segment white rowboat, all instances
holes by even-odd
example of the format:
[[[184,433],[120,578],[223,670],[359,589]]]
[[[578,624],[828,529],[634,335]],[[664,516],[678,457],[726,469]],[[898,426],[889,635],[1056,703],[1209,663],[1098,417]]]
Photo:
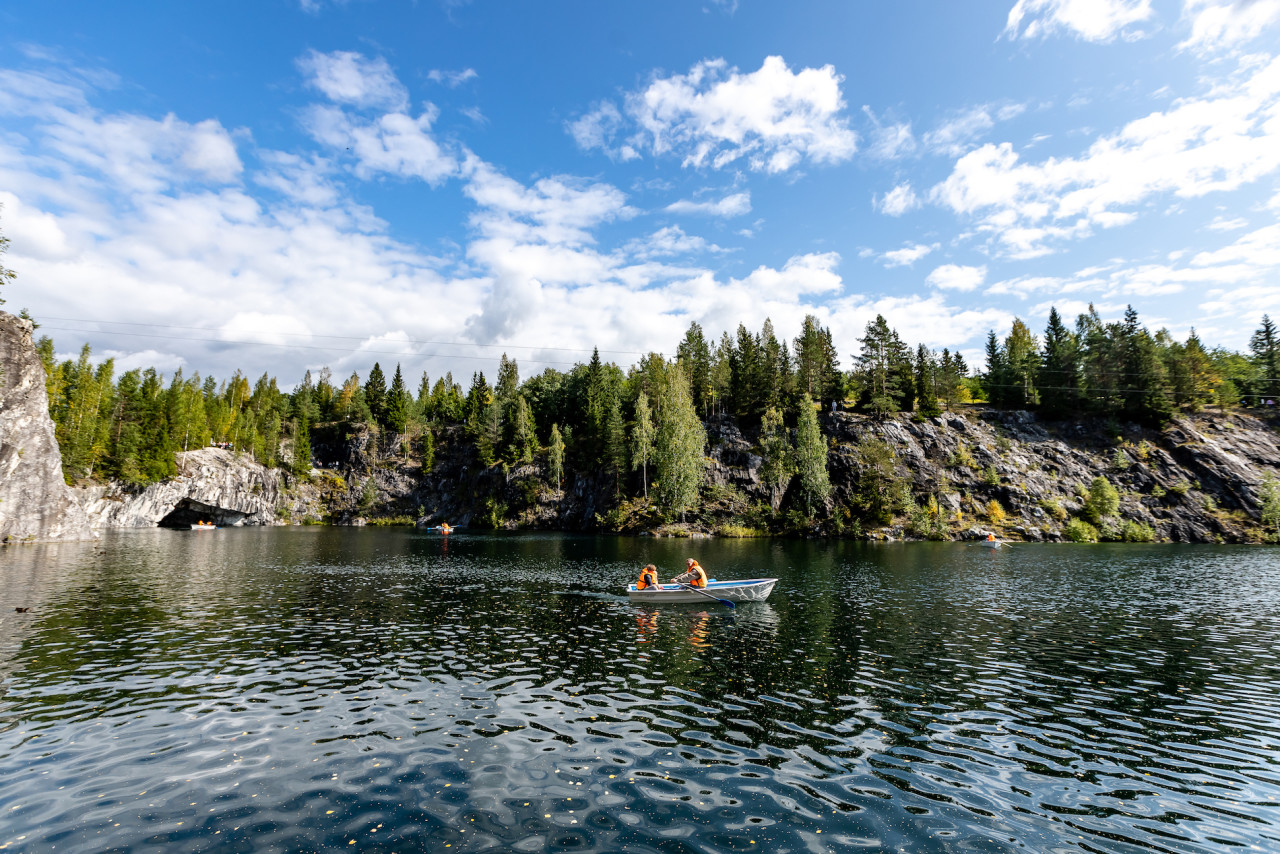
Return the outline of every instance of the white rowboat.
[[[628,585],[627,594],[631,601],[650,603],[708,603],[708,597],[729,600],[735,602],[762,602],[766,600],[778,579],[774,577],[732,581],[712,581],[704,588],[692,588],[677,584],[662,584],[657,588],[637,589],[634,583]]]
[[[201,530],[216,530],[217,526],[213,524],[193,523],[190,527],[192,531]]]

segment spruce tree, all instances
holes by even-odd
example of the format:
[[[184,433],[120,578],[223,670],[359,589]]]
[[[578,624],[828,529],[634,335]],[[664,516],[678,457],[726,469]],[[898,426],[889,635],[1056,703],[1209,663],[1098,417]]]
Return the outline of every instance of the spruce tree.
[[[1081,405],[1080,384],[1080,351],[1078,339],[1065,325],[1056,309],[1051,307],[1044,337],[1037,385],[1040,390],[1039,398],[1042,411],[1053,418],[1078,413]]]
[[[400,364],[397,364],[392,383],[385,397],[384,410],[384,425],[397,434],[404,433],[408,423],[411,399],[403,381]]]
[[[1275,401],[1280,398],[1280,337],[1273,322],[1268,315],[1263,315],[1261,327],[1252,334],[1250,341],[1250,349],[1253,355],[1253,361],[1259,375],[1257,392],[1262,400]]]
[[[876,319],[868,323],[864,335],[860,342],[862,346],[859,358],[859,372],[862,384],[861,406],[878,419],[883,419],[898,409],[902,394],[901,380],[902,376],[901,366],[905,362],[909,375],[910,363],[905,357],[904,349],[896,334],[891,330],[883,316],[877,315]],[[805,394],[809,393],[802,385],[800,391]]]
[[[1039,345],[1035,337],[1023,321],[1015,317],[1003,347],[1007,381],[1005,404],[1015,408],[1024,408],[1036,404],[1035,390],[1036,376],[1040,362]]]
[[[986,363],[986,372],[982,378],[982,386],[990,403],[995,406],[1003,406],[1009,398],[1010,374],[1004,350],[994,331],[989,331],[985,347]]]
[[[800,400],[795,457],[801,498],[805,501],[807,515],[812,517],[813,504],[825,504],[831,490],[827,468],[828,456],[828,445],[821,433],[814,404],[811,398],[806,393]]]
[[[615,495],[621,492],[621,473],[626,470],[627,449],[624,423],[622,418],[620,405],[615,398],[606,421],[605,434],[605,450],[604,461],[607,469],[613,472],[615,479]]]
[[[364,400],[375,423],[385,425],[387,398],[385,377],[379,365],[376,361],[364,386]]]
[[[915,380],[917,401],[916,412],[920,417],[932,417],[940,414],[939,399],[941,391],[939,379],[941,368],[935,356],[923,343],[917,347],[915,368],[916,374]]]

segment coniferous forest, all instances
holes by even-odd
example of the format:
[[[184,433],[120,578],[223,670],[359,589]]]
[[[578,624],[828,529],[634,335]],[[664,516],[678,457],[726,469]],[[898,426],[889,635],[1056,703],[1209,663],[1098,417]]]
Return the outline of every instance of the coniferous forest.
[[[1263,407],[1280,397],[1280,337],[1270,316],[1263,316],[1245,354],[1206,346],[1193,331],[1184,341],[1144,328],[1131,307],[1120,322],[1105,323],[1092,308],[1068,325],[1054,309],[1039,336],[1019,319],[1002,338],[993,330],[986,340],[985,365],[969,367],[959,353],[906,344],[881,316],[868,324],[861,339],[838,344],[812,315],[794,339],[780,338],[769,321],[756,333],[743,325],[713,341],[693,322],[670,359],[653,352],[626,369],[594,356],[565,372],[549,368],[522,380],[516,360],[502,356],[492,379],[480,370],[464,386],[452,376],[405,378],[399,364],[389,372],[375,363],[366,376],[333,377],[327,368],[305,374],[288,392],[268,373],[252,379],[239,371],[227,378],[135,369],[117,375],[111,359],[95,363],[87,344],[75,360],[56,361],[54,341],[42,336],[37,345],[46,370],[48,396],[68,482],[114,480],[143,485],[175,474],[175,453],[216,443],[303,476],[312,469],[310,435],[317,426],[393,435],[429,469],[438,437],[445,431],[462,432],[484,466],[545,458],[551,478],[561,480],[567,471],[606,471],[616,480],[618,495],[647,494],[654,485],[658,502],[678,513],[696,499],[707,419],[730,414],[758,443],[767,477],[782,482],[796,475],[811,506],[825,497],[825,449],[814,412],[837,406],[883,420],[905,412],[922,419],[968,404],[1036,411],[1050,419],[1097,416],[1159,427],[1177,414],[1210,408]]]

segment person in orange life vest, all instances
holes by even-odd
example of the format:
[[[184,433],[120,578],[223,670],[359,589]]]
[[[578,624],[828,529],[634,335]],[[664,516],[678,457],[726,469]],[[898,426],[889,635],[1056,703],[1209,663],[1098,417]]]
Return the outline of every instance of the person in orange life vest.
[[[659,582],[656,567],[652,563],[642,568],[639,579],[636,584],[636,590],[643,590],[651,587],[655,588],[659,586]]]
[[[694,558],[687,559],[687,571],[671,580],[676,583],[685,583],[697,588],[706,588],[708,579],[706,573]]]
[[[987,537],[987,541],[991,542],[995,541],[995,537],[993,533],[988,533]]]

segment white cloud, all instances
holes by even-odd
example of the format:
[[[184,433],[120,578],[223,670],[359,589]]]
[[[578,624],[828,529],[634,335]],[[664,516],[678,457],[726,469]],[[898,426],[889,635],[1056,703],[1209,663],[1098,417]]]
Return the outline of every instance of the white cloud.
[[[672,225],[662,228],[650,235],[629,241],[624,248],[625,255],[634,258],[646,260],[658,257],[699,254],[709,252],[722,254],[725,250],[699,236],[686,234],[679,226]]]
[[[886,125],[879,119],[868,105],[864,105],[862,109],[873,125],[867,153],[878,159],[892,160],[913,154],[916,148],[916,142],[909,122],[899,122]]]
[[[1190,21],[1191,33],[1179,47],[1205,52],[1229,49],[1255,38],[1268,28],[1280,21],[1280,0],[1184,0],[1183,18]]]
[[[665,210],[670,213],[703,215],[726,218],[744,215],[751,211],[750,192],[742,192],[727,196],[717,201],[697,202],[686,200],[679,200],[667,206]]]
[[[950,264],[936,267],[926,278],[926,283],[937,288],[947,290],[955,290],[967,292],[977,289],[985,280],[987,269],[984,265],[978,267]]]
[[[1049,253],[1052,243],[1088,235],[1096,228],[1109,228],[1128,223],[1138,216],[1131,208],[1165,192],[1187,199],[1234,189],[1274,172],[1280,165],[1280,59],[1273,59],[1244,79],[1217,88],[1205,97],[1180,100],[1169,109],[1132,121],[1115,134],[1097,139],[1080,158],[1049,158],[1039,163],[1024,162],[1009,143],[987,144],[959,158],[950,176],[931,190],[930,198],[960,214],[976,216],[979,229],[998,240],[998,250],[1013,257],[1029,258]]]
[[[933,152],[951,156],[958,156],[971,149],[977,140],[994,127],[997,121],[1005,121],[1020,115],[1025,109],[1024,105],[1018,104],[991,105],[985,104],[971,108],[955,115],[924,135],[923,144]]]
[[[478,73],[473,68],[467,68],[460,71],[454,71],[435,69],[429,71],[427,75],[428,79],[434,82],[441,83],[451,88],[455,88],[468,81],[478,77]]]
[[[1124,28],[1150,19],[1153,14],[1149,0],[1018,0],[1009,12],[1004,35],[1012,39],[1042,37],[1063,30],[1070,31],[1083,40],[1099,42],[1110,41],[1118,35],[1134,38],[1138,33]]]
[[[384,58],[370,59],[356,52],[336,51],[327,54],[312,50],[297,60],[298,69],[309,75],[308,84],[336,103],[363,108],[375,108],[403,112],[408,106],[408,93]]]
[[[356,117],[336,107],[315,106],[304,114],[304,125],[313,138],[339,151],[350,150],[357,161],[356,173],[364,179],[380,172],[407,177],[416,177],[435,185],[458,173],[459,164],[453,155],[445,151],[431,134],[431,126],[437,115],[431,108],[416,118],[403,113],[387,113],[368,120]]]
[[[930,245],[917,243],[904,245],[901,249],[887,251],[878,257],[887,269],[901,266],[911,266],[917,261],[940,248],[939,244],[935,243]]]
[[[1244,219],[1239,217],[1228,219],[1218,216],[1205,227],[1214,231],[1232,231],[1247,227],[1249,223]]]
[[[898,217],[920,206],[920,201],[908,181],[896,186],[881,198],[877,199],[873,198],[873,206],[882,213],[891,216]]]
[[[842,114],[845,104],[839,91],[843,78],[830,65],[792,72],[781,57],[769,56],[758,71],[744,74],[719,59],[700,62],[687,74],[655,79],[644,89],[625,96],[625,115],[614,105],[605,101],[567,127],[582,148],[601,148],[624,160],[646,150],[655,156],[676,155],[686,167],[719,169],[744,161],[750,170],[777,173],[789,171],[806,159],[817,164],[839,163],[852,157],[856,149],[856,136]],[[630,127],[631,133],[620,143],[616,138]]]
[[[250,341],[268,344],[293,345],[305,345],[311,338],[311,332],[305,321],[294,314],[266,314],[255,311],[239,311],[219,327],[218,336],[223,340],[231,342]]]

